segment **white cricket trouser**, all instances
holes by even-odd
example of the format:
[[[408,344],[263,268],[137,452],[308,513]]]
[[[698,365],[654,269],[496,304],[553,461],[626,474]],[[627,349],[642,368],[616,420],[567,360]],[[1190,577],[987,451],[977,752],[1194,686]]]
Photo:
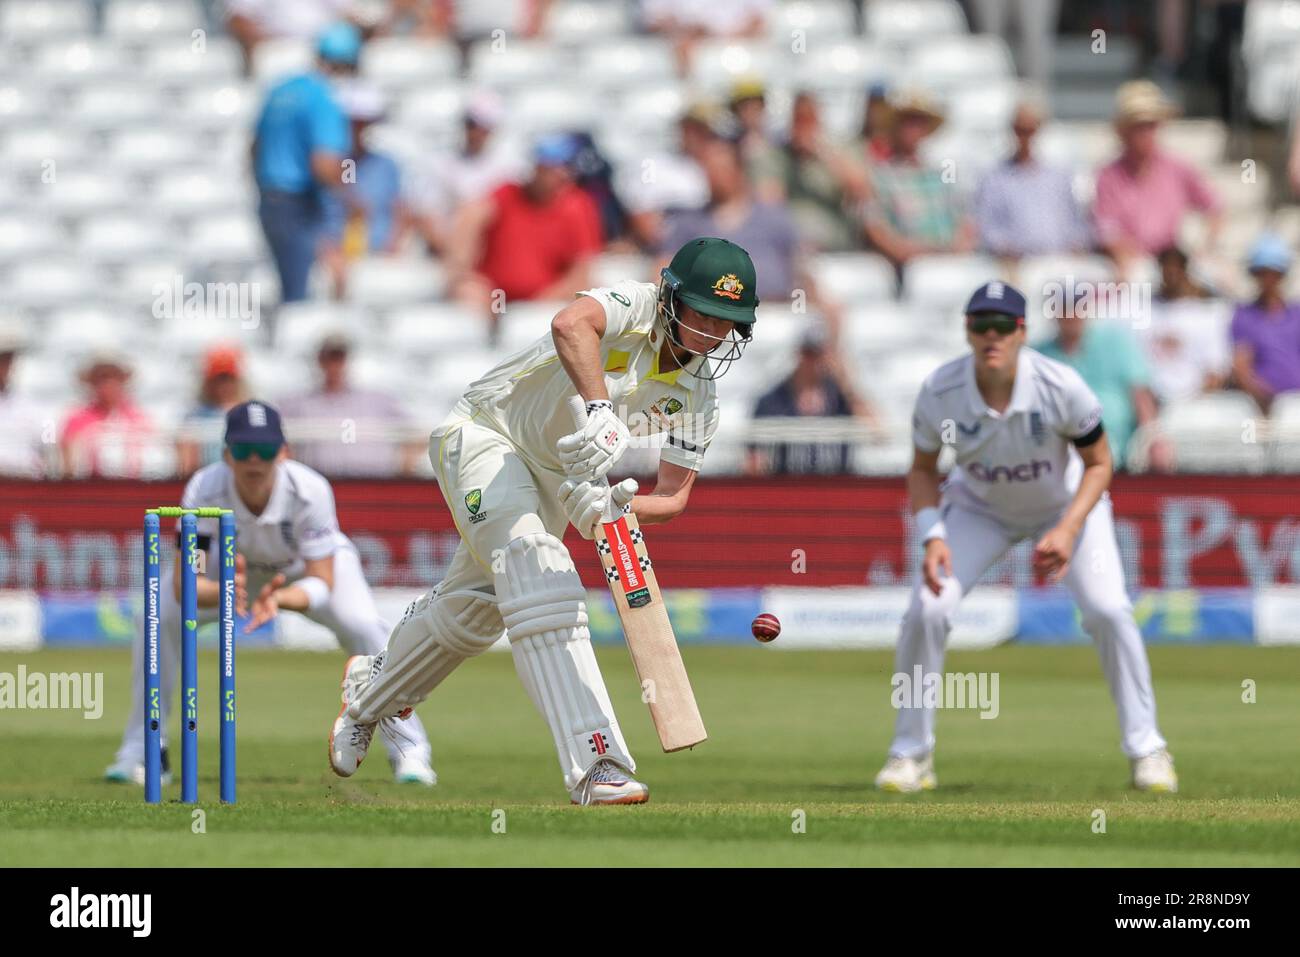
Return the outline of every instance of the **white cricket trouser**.
[[[1157,726],[1155,700],[1147,656],[1125,587],[1122,565],[1114,531],[1112,506],[1109,497],[1104,495],[1086,519],[1064,581],[1081,610],[1083,627],[1094,640],[1118,714],[1123,752],[1133,759],[1166,746]],[[941,674],[953,611],[982,575],[1019,540],[1045,532],[1050,525],[1032,532],[1010,529],[992,517],[964,505],[961,494],[944,496],[946,538],[952,555],[952,574],[937,597],[919,577],[903,620],[896,652],[896,672],[911,675],[918,664],[925,674]],[[918,757],[934,750],[934,708],[899,708],[890,755]]]
[[[338,548],[334,555],[334,580],[329,601],[324,607],[302,614],[334,632],[341,645],[352,654],[376,655],[387,643],[391,625],[381,617],[363,574],[359,556],[352,546]],[[162,736],[165,744],[172,730],[169,715],[173,710],[173,695],[179,670],[180,642],[180,609],[173,592],[174,565],[165,562],[161,585],[160,685],[162,709]],[[117,758],[118,762],[143,762],[144,640],[141,628],[133,643],[132,707]],[[413,714],[397,724],[398,735],[381,735],[391,760],[406,755],[429,762],[431,753],[426,733],[418,717]],[[215,606],[199,609],[199,623],[216,621],[220,610]],[[201,727],[207,709],[201,697],[199,718]],[[239,657],[237,636],[236,676],[238,681]],[[216,705],[213,699],[210,710],[215,721]],[[205,683],[205,676],[200,673],[201,688]]]

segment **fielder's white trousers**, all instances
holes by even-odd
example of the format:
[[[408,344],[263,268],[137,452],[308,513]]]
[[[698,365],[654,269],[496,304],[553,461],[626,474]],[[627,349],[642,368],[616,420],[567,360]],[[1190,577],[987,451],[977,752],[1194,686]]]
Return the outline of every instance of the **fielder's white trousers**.
[[[302,614],[332,631],[349,654],[375,655],[386,645],[391,626],[379,614],[354,547],[340,547],[334,554],[334,583],[327,605]],[[171,724],[180,654],[180,607],[173,594],[173,566],[165,563],[161,583],[160,683],[162,710],[162,737],[165,744],[174,730]],[[116,760],[123,763],[143,762],[144,644],[143,629],[138,629],[133,644],[132,706]],[[416,715],[398,723],[396,736],[380,735],[392,760],[404,755],[429,762],[431,754],[427,734]],[[200,728],[210,712],[210,720],[216,721],[216,699],[200,695]],[[199,608],[199,623],[217,621],[219,608]],[[236,659],[237,700],[246,700],[238,688],[241,659],[236,635]],[[210,676],[200,673],[200,689],[210,687]],[[254,582],[250,582],[250,600]]]
[[[1112,506],[1109,497],[1104,495],[1087,518],[1064,581],[1081,610],[1083,628],[1094,640],[1118,714],[1123,752],[1133,759],[1166,746],[1157,726],[1155,700],[1147,656],[1125,587],[1122,565],[1114,531]],[[966,505],[959,490],[944,497],[946,538],[952,555],[952,577],[945,580],[941,595],[935,596],[919,577],[902,622],[896,653],[896,672],[911,675],[918,664],[925,674],[942,674],[946,643],[954,610],[984,573],[1018,541],[1044,533],[1050,525],[1032,531],[1011,529],[994,518]],[[935,748],[935,709],[923,707],[899,708],[890,755],[919,757]]]

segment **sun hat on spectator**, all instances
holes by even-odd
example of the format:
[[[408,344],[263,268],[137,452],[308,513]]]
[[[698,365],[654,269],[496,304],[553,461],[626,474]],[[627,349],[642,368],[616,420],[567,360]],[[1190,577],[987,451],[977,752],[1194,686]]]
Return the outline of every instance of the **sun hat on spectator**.
[[[1292,259],[1292,253],[1286,241],[1276,234],[1267,233],[1258,237],[1251,249],[1248,261],[1248,271],[1252,273],[1265,269],[1283,273],[1288,272]]]
[[[25,344],[25,337],[21,328],[15,321],[0,318],[0,354],[7,354],[16,353],[22,350]]]
[[[932,95],[923,89],[911,88],[898,91],[891,99],[894,114],[900,119],[912,116],[924,118],[928,124],[929,132],[933,132],[944,122],[945,116],[942,108]]]
[[[1134,80],[1122,84],[1116,93],[1115,123],[1120,126],[1163,121],[1178,115],[1178,110],[1165,96],[1158,85],[1148,80]]]
[[[745,76],[737,79],[730,88],[729,102],[732,107],[751,99],[764,99],[766,95],[766,87],[761,78],[754,76]]]

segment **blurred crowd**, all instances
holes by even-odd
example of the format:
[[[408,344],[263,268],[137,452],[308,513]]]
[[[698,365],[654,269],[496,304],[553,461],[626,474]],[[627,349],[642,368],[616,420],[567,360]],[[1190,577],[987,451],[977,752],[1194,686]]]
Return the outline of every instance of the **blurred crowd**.
[[[795,90],[786,116],[776,117],[762,77],[739,76],[723,97],[695,97],[678,116],[676,144],[633,165],[611,162],[587,129],[547,133],[520,147],[498,136],[507,105],[487,87],[466,98],[457,147],[403,161],[369,134],[389,113],[384,93],[358,75],[367,42],[384,36],[449,37],[463,50],[507,24],[511,37],[544,36],[552,4],[545,0],[402,0],[361,4],[345,0],[226,0],[225,23],[250,65],[263,42],[310,37],[316,62],[266,88],[251,133],[250,155],[260,222],[286,304],[322,296],[346,299],[353,265],[364,258],[421,256],[444,276],[447,296],[481,318],[488,342],[498,342],[504,303],[563,300],[592,285],[595,257],[621,251],[651,258],[657,272],[680,244],[697,235],[722,236],[747,248],[757,266],[760,301],[795,303],[811,317],[786,377],[755,398],[754,417],[854,417],[871,430],[882,421],[842,347],[847,304],[819,284],[810,262],[816,255],[863,252],[885,257],[900,289],[918,258],[983,254],[995,259],[1002,278],[1021,283],[1018,264],[1029,257],[1103,255],[1110,268],[1091,282],[1147,282],[1149,262],[1158,262],[1158,292],[1140,315],[1108,315],[1097,299],[1074,287],[1053,309],[1054,333],[1037,343],[1046,353],[1077,368],[1103,399],[1108,433],[1121,466],[1132,434],[1155,423],[1167,403],[1226,388],[1242,390],[1267,414],[1277,395],[1300,389],[1300,313],[1284,292],[1292,255],[1284,239],[1259,235],[1246,265],[1256,285],[1253,297],[1238,304],[1194,266],[1216,255],[1224,204],[1204,172],[1161,144],[1161,127],[1179,113],[1160,86],[1146,79],[1125,82],[1114,97],[1114,157],[1094,171],[1095,192],[1081,196],[1073,171],[1042,157],[1037,136],[1051,117],[1041,86],[1028,84],[1009,124],[1011,151],[971,185],[957,180],[961,157],[936,156],[926,145],[948,120],[945,104],[926,88],[870,85],[855,138],[831,136],[817,91]],[[150,418],[132,399],[130,357],[97,353],[81,368],[86,404],[53,426],[39,411],[5,394],[22,337],[0,338],[0,428],[31,443],[10,442],[0,468],[8,474],[42,474],[56,445],[63,475],[140,474]],[[346,329],[319,342],[317,389],[281,402],[287,419],[390,423],[394,437],[414,425],[394,397],[350,386]],[[776,0],[642,0],[639,28],[668,37],[684,76],[703,37],[762,35]],[[176,449],[177,468],[188,474],[218,452],[205,427],[247,395],[239,347],[222,344],[204,355],[196,400]],[[343,442],[324,437],[295,443],[297,456],[332,475],[410,474],[422,451],[402,440]],[[847,444],[750,447],[743,466],[750,472],[836,472],[848,468]],[[1043,44],[1052,38],[1056,4],[1020,4],[1021,74],[1045,81]],[[1004,3],[969,4],[973,17],[1000,32]],[[1174,454],[1157,436],[1150,444],[1148,468],[1175,468]],[[1189,216],[1204,220],[1201,247],[1180,247]]]

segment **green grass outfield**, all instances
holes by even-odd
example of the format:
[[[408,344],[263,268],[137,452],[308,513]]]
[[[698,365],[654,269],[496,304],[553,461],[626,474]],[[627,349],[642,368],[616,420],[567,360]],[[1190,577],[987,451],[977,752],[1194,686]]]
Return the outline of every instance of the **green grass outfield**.
[[[59,651],[0,655],[0,671],[103,671],[106,705],[100,721],[61,711],[0,710],[0,865],[878,865],[1235,866],[1300,864],[1300,648],[1158,647],[1151,650],[1162,725],[1177,759],[1183,790],[1179,796],[1143,796],[1127,790],[1128,765],[1118,750],[1115,717],[1092,648],[1008,648],[949,656],[949,671],[998,671],[1002,714],[984,721],[973,711],[940,714],[937,792],[913,797],[875,794],[870,785],[888,742],[893,716],[887,697],[893,654],[874,652],[779,652],[753,647],[687,649],[686,658],[712,739],[691,753],[660,754],[624,649],[604,646],[598,652],[624,728],[653,796],[645,807],[575,808],[566,803],[548,733],[517,682],[509,655],[490,654],[461,668],[419,711],[433,738],[440,783],[432,791],[394,785],[378,744],[357,778],[344,782],[328,772],[325,741],[337,704],[342,655],[249,652],[239,659],[239,805],[224,808],[216,801],[215,657],[201,654],[201,806],[207,833],[192,833],[192,809],[175,803],[178,785],[165,789],[163,806],[146,807],[137,788],[99,780],[117,744],[128,703],[130,657],[123,651]],[[1241,702],[1243,679],[1257,682],[1257,704]],[[1095,810],[1106,812],[1106,834],[1092,831]]]

